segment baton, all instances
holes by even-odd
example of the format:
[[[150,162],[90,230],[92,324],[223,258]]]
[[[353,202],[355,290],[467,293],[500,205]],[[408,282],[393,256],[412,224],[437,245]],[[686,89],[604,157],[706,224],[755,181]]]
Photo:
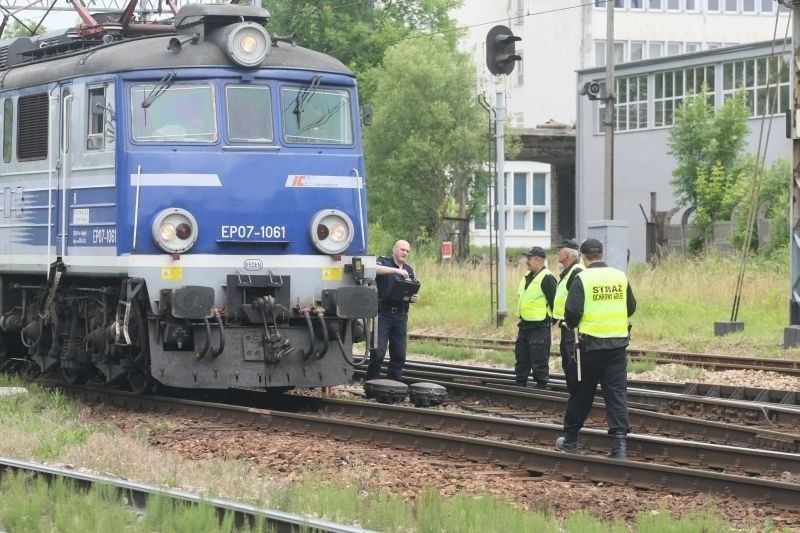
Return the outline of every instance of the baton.
[[[579,331],[577,327],[574,329],[575,339],[575,347],[577,370],[577,381],[580,382],[581,380],[581,352],[579,344]]]

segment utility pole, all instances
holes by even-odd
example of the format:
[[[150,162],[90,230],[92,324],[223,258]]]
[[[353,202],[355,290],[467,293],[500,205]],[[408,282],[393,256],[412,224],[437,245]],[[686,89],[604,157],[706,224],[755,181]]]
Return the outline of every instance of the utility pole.
[[[516,64],[521,58],[515,51],[515,43],[522,38],[514,35],[507,26],[497,25],[488,32],[486,40],[486,59],[487,67],[491,73],[497,76],[496,109],[495,129],[496,143],[496,178],[498,245],[498,296],[497,325],[501,326],[507,314],[505,233],[506,227],[505,202],[504,145],[505,101],[505,76],[512,72]]]
[[[792,141],[792,174],[790,220],[790,265],[791,283],[790,287],[789,326],[784,329],[784,348],[800,346],[800,167],[800,140],[798,115],[800,115],[800,66],[798,62],[798,52],[800,52],[800,0],[780,0],[786,7],[792,10],[792,39],[793,59],[790,63],[792,70],[793,95],[791,111],[791,116],[786,118],[789,122]]]
[[[604,172],[604,219],[613,221],[614,215],[614,171],[613,167],[614,161],[614,108],[615,96],[614,73],[614,18],[615,0],[606,0],[607,25],[606,42],[606,65],[605,86],[606,84],[604,123],[605,145]]]

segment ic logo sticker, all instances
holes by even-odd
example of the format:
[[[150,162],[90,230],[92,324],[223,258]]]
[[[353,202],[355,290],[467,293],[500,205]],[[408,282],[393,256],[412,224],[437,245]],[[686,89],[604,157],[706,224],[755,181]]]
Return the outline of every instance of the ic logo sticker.
[[[259,259],[247,259],[243,261],[243,266],[246,271],[259,271],[263,269],[263,262]]]

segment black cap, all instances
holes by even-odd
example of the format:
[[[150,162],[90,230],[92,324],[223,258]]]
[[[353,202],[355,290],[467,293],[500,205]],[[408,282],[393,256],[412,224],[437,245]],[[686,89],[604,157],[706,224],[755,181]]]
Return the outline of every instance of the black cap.
[[[580,252],[583,254],[599,254],[603,252],[603,245],[599,240],[590,238],[585,240],[580,246]]]
[[[578,245],[576,241],[572,239],[566,239],[557,247],[558,249],[565,248],[576,250],[580,249],[579,248]]]
[[[527,251],[523,255],[530,257],[530,256],[534,256],[542,258],[546,258],[546,254],[545,250],[541,247],[537,246],[533,246]]]

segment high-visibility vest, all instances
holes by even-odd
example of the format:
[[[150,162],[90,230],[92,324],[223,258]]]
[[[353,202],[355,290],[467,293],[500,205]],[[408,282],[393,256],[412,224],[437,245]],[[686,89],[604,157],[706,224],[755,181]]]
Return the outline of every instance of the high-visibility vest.
[[[547,268],[543,268],[533,279],[526,289],[525,284],[526,280],[524,276],[519,285],[518,292],[519,306],[518,311],[518,315],[522,320],[529,321],[541,321],[551,315],[547,300],[541,288],[541,284],[543,279],[546,275],[551,274]]]
[[[577,274],[582,282],[584,293],[584,304],[583,315],[578,326],[581,333],[600,338],[626,338],[628,333],[627,294],[628,282],[625,274],[621,271],[611,267],[596,267],[587,269]]]
[[[565,317],[565,305],[568,293],[567,284],[568,280],[575,275],[576,275],[585,268],[580,262],[576,262],[567,276],[563,276],[559,281],[554,300],[552,316],[557,320],[563,320]]]

